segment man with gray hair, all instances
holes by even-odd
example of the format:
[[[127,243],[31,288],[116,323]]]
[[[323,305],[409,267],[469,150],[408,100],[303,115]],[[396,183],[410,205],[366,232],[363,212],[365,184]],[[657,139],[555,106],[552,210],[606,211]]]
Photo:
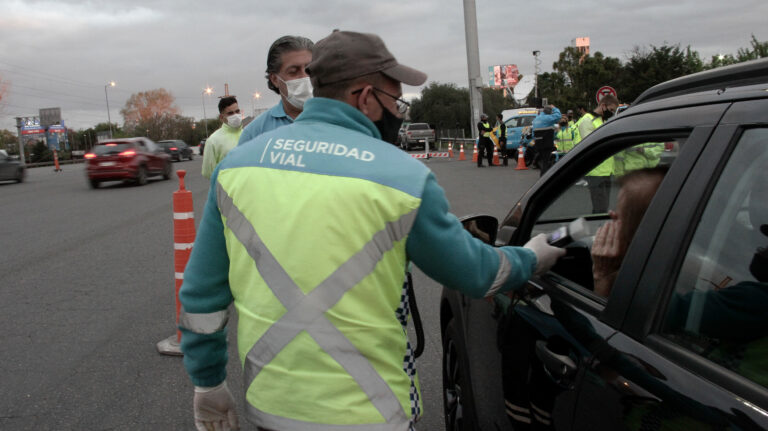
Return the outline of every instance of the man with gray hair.
[[[312,87],[305,69],[312,58],[313,41],[305,37],[288,35],[279,38],[272,44],[268,52],[266,75],[268,88],[281,96],[281,100],[273,107],[252,121],[244,128],[239,140],[238,145],[248,141],[263,133],[291,123],[302,112],[304,102],[312,96]]]
[[[426,82],[426,74],[398,63],[377,35],[337,30],[315,45],[309,70],[315,94],[295,123],[263,134],[231,151],[217,168],[180,293],[183,310],[180,320],[185,367],[195,385],[194,408],[197,429],[227,429],[236,424],[235,403],[226,383],[228,308],[233,301],[238,314],[238,351],[243,365],[247,418],[263,430],[340,430],[365,429],[409,431],[421,413],[421,404],[414,355],[407,338],[408,291],[403,284],[408,260],[445,286],[479,299],[520,288],[533,273],[544,273],[565,251],[547,244],[543,233],[522,247],[494,247],[473,237],[450,211],[445,195],[428,167],[393,145],[408,104],[402,98],[402,83],[417,86]]]

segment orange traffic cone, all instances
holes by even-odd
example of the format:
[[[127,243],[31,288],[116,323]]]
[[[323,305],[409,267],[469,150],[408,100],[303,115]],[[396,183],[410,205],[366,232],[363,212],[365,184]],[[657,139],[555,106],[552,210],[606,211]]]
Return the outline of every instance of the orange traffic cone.
[[[518,161],[517,166],[514,170],[526,170],[528,169],[525,164],[524,150],[522,146],[520,146],[518,150]]]
[[[478,148],[477,141],[475,141],[474,146],[474,150],[472,160],[473,162],[477,162],[478,156]]]
[[[60,167],[58,155],[58,151],[54,149],[53,151],[54,161],[55,167],[54,172],[60,172],[62,169]]]
[[[496,146],[494,146],[494,148],[492,162],[494,166],[498,166],[500,165],[499,158],[498,150]]]
[[[449,158],[453,158],[454,157],[453,150],[452,142],[450,140],[448,143],[448,150]]]
[[[173,195],[174,252],[175,288],[176,312],[176,322],[178,326],[181,307],[179,299],[179,290],[183,282],[183,274],[191,253],[196,234],[195,230],[193,200],[191,191],[185,189],[184,178],[186,170],[176,171],[180,181],[179,190],[175,191]],[[157,343],[156,347],[159,353],[167,355],[179,356],[183,355],[180,348],[181,332],[177,330],[175,334]]]
[[[462,142],[460,145],[459,161],[463,161],[467,159],[466,158],[464,149],[464,145]]]

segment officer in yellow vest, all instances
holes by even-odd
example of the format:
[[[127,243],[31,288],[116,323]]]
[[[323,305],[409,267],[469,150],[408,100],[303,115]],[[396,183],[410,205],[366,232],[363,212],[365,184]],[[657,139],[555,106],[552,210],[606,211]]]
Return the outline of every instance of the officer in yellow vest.
[[[568,119],[566,115],[563,115],[558,123],[557,131],[555,134],[555,144],[558,152],[565,153],[569,152],[573,148],[574,144],[574,137],[573,130],[568,124]]]
[[[611,184],[611,177],[614,172],[614,161],[613,157],[609,157],[586,175],[586,179],[589,189],[593,209],[591,213],[599,214],[608,212]],[[591,133],[602,125],[605,121],[611,117],[618,107],[618,99],[612,95],[604,95],[597,108],[591,113],[587,113],[578,121],[578,125],[580,140],[585,138]]]
[[[445,286],[479,299],[521,287],[532,274],[546,271],[565,251],[548,245],[541,234],[522,247],[493,247],[473,237],[451,213],[443,191],[427,167],[393,145],[408,104],[402,100],[402,83],[417,86],[425,83],[426,74],[398,63],[377,35],[337,30],[314,46],[312,61],[307,68],[315,92],[293,124],[263,134],[231,151],[214,172],[207,203],[179,296],[183,309],[180,319],[185,367],[195,387],[194,411],[197,430],[237,428],[234,400],[226,384],[226,325],[231,302],[238,313],[238,353],[244,372],[246,417],[262,430],[410,430],[421,410],[418,378],[406,330],[408,295],[403,283],[408,260]]]
[[[482,160],[484,156],[487,158],[489,167],[493,166],[492,160],[493,144],[491,137],[492,129],[488,120],[488,115],[482,112],[480,119],[481,120],[477,125],[479,134],[478,145],[478,152],[477,167],[483,167]]]

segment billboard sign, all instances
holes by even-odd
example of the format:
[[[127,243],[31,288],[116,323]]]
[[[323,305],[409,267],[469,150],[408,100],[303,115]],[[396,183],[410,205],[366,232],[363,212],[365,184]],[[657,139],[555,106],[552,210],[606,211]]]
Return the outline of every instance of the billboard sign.
[[[60,124],[61,120],[61,110],[58,106],[54,108],[41,108],[39,111],[40,124],[44,127],[46,127],[57,124]]]
[[[508,87],[513,88],[517,85],[519,73],[517,66],[513,64],[506,65],[489,66],[489,86],[495,88],[500,89]]]

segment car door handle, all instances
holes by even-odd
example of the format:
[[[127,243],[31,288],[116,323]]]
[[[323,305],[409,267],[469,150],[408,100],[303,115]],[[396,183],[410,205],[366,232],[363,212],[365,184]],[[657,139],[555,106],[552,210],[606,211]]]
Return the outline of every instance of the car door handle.
[[[538,340],[536,343],[536,355],[542,362],[545,368],[554,378],[559,379],[568,377],[574,374],[578,368],[575,363],[568,355],[559,354],[554,352],[547,347],[547,340]]]

